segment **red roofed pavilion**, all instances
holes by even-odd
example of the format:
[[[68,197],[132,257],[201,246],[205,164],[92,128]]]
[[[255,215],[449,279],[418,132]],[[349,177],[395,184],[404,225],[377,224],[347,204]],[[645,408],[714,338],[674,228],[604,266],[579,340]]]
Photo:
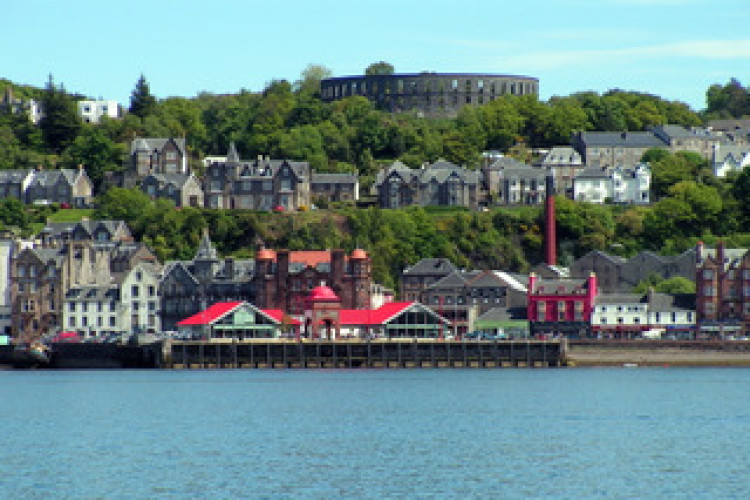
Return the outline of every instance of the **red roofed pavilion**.
[[[177,323],[178,329],[194,338],[275,338],[280,337],[284,329],[299,329],[300,323],[279,310],[261,310],[246,302],[220,302],[214,304],[206,309]]]

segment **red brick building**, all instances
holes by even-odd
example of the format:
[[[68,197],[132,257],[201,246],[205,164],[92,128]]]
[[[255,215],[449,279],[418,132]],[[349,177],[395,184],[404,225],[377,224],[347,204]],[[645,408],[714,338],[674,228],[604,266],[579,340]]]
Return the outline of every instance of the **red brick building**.
[[[342,309],[369,309],[371,305],[371,292],[372,278],[370,257],[364,250],[356,249],[347,255],[344,250],[298,251],[260,249],[257,254],[255,262],[254,284],[255,294],[254,303],[261,309],[281,309],[292,315],[302,315],[305,309],[305,299],[313,288],[323,284],[331,288],[340,299]]]
[[[697,336],[703,338],[710,337],[745,336],[750,329],[750,254],[747,249],[727,249],[721,241],[714,249],[705,248],[703,244],[699,242],[696,253],[696,308]]]

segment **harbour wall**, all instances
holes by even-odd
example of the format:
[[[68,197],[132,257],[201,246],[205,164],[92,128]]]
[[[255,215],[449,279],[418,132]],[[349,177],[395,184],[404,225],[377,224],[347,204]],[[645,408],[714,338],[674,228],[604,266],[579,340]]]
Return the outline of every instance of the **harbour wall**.
[[[659,366],[750,366],[750,341],[724,341],[716,340],[708,341],[690,340],[686,341],[666,340],[647,340],[643,339],[629,340],[569,339],[565,355],[565,364],[569,366],[620,366],[624,365]]]

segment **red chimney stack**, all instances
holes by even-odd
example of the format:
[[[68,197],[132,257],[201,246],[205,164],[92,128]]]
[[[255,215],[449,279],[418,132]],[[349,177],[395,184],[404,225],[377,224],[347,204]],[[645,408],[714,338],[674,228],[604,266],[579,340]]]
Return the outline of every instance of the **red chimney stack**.
[[[555,211],[554,188],[554,178],[552,172],[549,172],[546,177],[545,188],[545,251],[545,260],[548,265],[556,265],[556,232]]]

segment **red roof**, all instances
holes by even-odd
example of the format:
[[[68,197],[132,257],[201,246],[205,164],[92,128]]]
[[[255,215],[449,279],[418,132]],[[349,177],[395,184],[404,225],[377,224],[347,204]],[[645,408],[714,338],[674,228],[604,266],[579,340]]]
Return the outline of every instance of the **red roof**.
[[[216,303],[204,310],[177,323],[177,326],[208,325],[214,322],[233,310],[244,302],[237,301],[235,302],[222,302]]]
[[[367,254],[364,250],[357,248],[359,249],[354,249],[351,255],[352,260],[353,259],[365,259],[367,258]]]
[[[392,302],[383,305],[379,308],[374,310],[340,310],[339,315],[341,325],[382,325],[390,319],[406,310],[410,306],[415,302]]]
[[[267,315],[280,323],[283,323],[285,314],[284,311],[277,309],[267,309],[260,311]],[[295,319],[290,316],[287,316],[287,319],[291,325],[301,325],[302,323]]]
[[[312,290],[306,300],[317,301],[339,301],[339,298],[332,289],[326,286],[323,285],[316,287]]]
[[[331,263],[331,252],[327,250],[322,251],[291,251],[289,257],[291,263],[301,263],[306,265],[306,266],[315,268],[320,263]]]

